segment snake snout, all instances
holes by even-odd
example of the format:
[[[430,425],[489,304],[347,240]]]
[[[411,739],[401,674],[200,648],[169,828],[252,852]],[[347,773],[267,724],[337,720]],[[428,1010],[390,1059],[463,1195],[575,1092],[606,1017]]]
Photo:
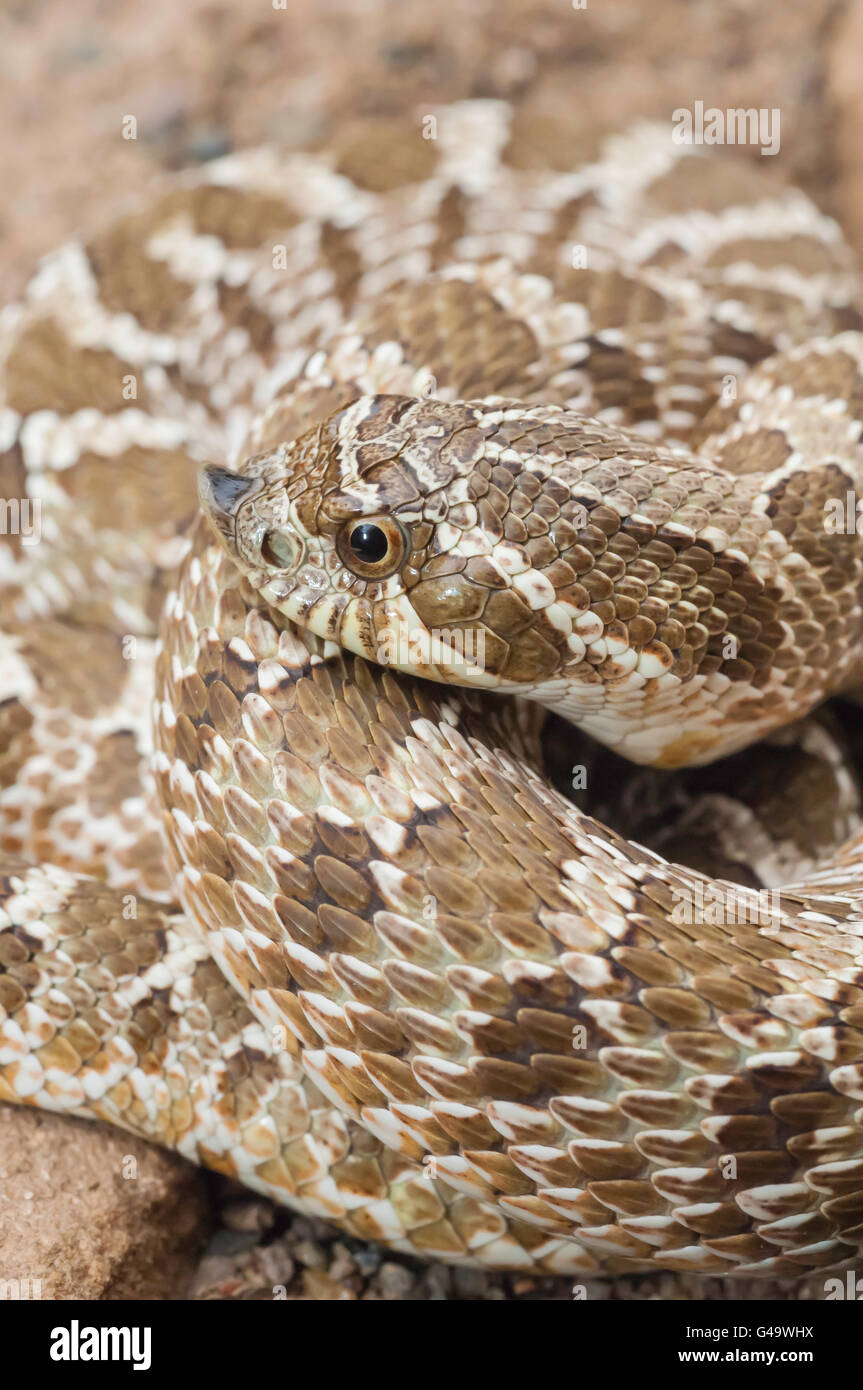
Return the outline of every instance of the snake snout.
[[[215,464],[206,464],[200,471],[198,489],[202,509],[216,529],[228,540],[233,538],[237,514],[243,503],[258,492],[262,485],[260,478],[241,475]]]

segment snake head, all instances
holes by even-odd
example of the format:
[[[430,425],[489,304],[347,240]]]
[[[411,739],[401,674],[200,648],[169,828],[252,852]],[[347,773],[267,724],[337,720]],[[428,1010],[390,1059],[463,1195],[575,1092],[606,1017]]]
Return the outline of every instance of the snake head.
[[[524,474],[518,495],[498,485],[523,473],[523,466],[506,459],[498,466],[500,427],[525,409],[512,403],[451,403],[402,395],[360,396],[297,439],[250,459],[238,474],[208,467],[201,480],[201,500],[224,544],[264,600],[292,620],[370,660],[446,683],[523,691],[548,680],[584,653],[558,592],[576,581],[571,567],[559,563],[560,540],[571,542],[576,532],[555,503],[559,538],[545,521],[531,528],[524,520],[528,493],[539,518],[543,512],[543,473]]]

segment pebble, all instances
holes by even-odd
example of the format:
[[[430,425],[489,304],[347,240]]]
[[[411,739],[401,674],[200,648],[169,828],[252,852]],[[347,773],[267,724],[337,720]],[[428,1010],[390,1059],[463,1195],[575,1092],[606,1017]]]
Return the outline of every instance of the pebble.
[[[377,1281],[382,1297],[388,1300],[404,1299],[412,1289],[415,1282],[415,1276],[404,1266],[388,1261],[381,1266]]]
[[[380,1267],[382,1260],[382,1254],[378,1247],[370,1245],[361,1247],[355,1251],[353,1257],[361,1273],[365,1276],[370,1276],[376,1273]]]
[[[259,1232],[255,1231],[240,1231],[223,1228],[213,1235],[207,1248],[206,1254],[216,1256],[231,1256],[247,1251],[256,1245]]]
[[[308,1268],[316,1270],[322,1270],[327,1268],[329,1262],[326,1251],[320,1243],[305,1239],[294,1245],[293,1252],[297,1260]]]
[[[315,1269],[306,1269],[303,1273],[303,1284],[307,1296],[316,1301],[356,1301],[356,1296],[353,1291],[341,1285],[327,1275]]]
[[[433,1265],[424,1273],[423,1280],[426,1291],[425,1297],[432,1301],[448,1300],[450,1296],[452,1273],[446,1266]]]
[[[273,1208],[269,1203],[251,1200],[231,1203],[222,1211],[222,1218],[226,1227],[234,1232],[252,1232],[259,1234],[270,1229],[273,1223]]]
[[[334,1279],[342,1279],[347,1280],[357,1273],[357,1265],[348,1251],[343,1254],[338,1254],[329,1267],[329,1276]]]
[[[454,1273],[454,1282],[457,1296],[468,1299],[485,1297],[488,1287],[488,1275],[483,1271],[478,1269],[464,1268],[457,1268]]]

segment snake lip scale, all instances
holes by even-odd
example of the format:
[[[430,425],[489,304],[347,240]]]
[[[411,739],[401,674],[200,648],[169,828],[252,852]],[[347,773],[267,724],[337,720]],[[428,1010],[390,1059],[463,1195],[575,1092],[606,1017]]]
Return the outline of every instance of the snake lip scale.
[[[4,667],[0,720],[0,1098],[122,1126],[366,1240],[452,1263],[581,1275],[656,1270],[773,1277],[852,1267],[863,1235],[863,984],[859,798],[818,704],[860,686],[862,550],[856,531],[825,526],[832,504],[863,485],[863,328],[856,268],[839,231],[803,194],[643,123],[600,141],[583,166],[560,172],[526,156],[522,112],[491,100],[442,109],[434,141],[386,121],[315,156],[246,150],[171,183],[152,204],[49,257],[0,323],[0,446],[8,485],[43,508],[40,545],[5,536],[0,606]],[[769,896],[688,867],[615,831],[556,790],[543,763],[541,725],[549,708],[631,763],[664,770],[711,764],[768,737],[785,837],[778,848],[754,813],[714,794],[712,834],[729,858],[741,828]]]

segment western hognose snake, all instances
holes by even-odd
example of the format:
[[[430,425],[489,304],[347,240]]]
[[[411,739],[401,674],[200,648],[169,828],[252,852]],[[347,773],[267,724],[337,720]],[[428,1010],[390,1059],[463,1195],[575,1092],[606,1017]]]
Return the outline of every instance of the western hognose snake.
[[[2,487],[41,528],[4,537],[0,949],[0,1098],[118,1123],[357,1235],[431,1258],[567,1273],[655,1269],[787,1276],[852,1260],[863,1234],[863,929],[858,847],[838,791],[829,813],[835,844],[763,907],[755,889],[739,890],[753,914],[705,910],[731,892],[604,827],[552,787],[538,755],[543,704],[634,761],[671,768],[730,755],[860,681],[862,551],[853,526],[829,530],[825,510],[863,484],[863,340],[856,274],[836,225],[765,168],[673,146],[669,131],[648,124],[610,138],[577,170],[543,169],[504,104],[474,101],[400,127],[367,122],[321,155],[247,152],[213,163],[90,240],[52,255],[3,321]]]

